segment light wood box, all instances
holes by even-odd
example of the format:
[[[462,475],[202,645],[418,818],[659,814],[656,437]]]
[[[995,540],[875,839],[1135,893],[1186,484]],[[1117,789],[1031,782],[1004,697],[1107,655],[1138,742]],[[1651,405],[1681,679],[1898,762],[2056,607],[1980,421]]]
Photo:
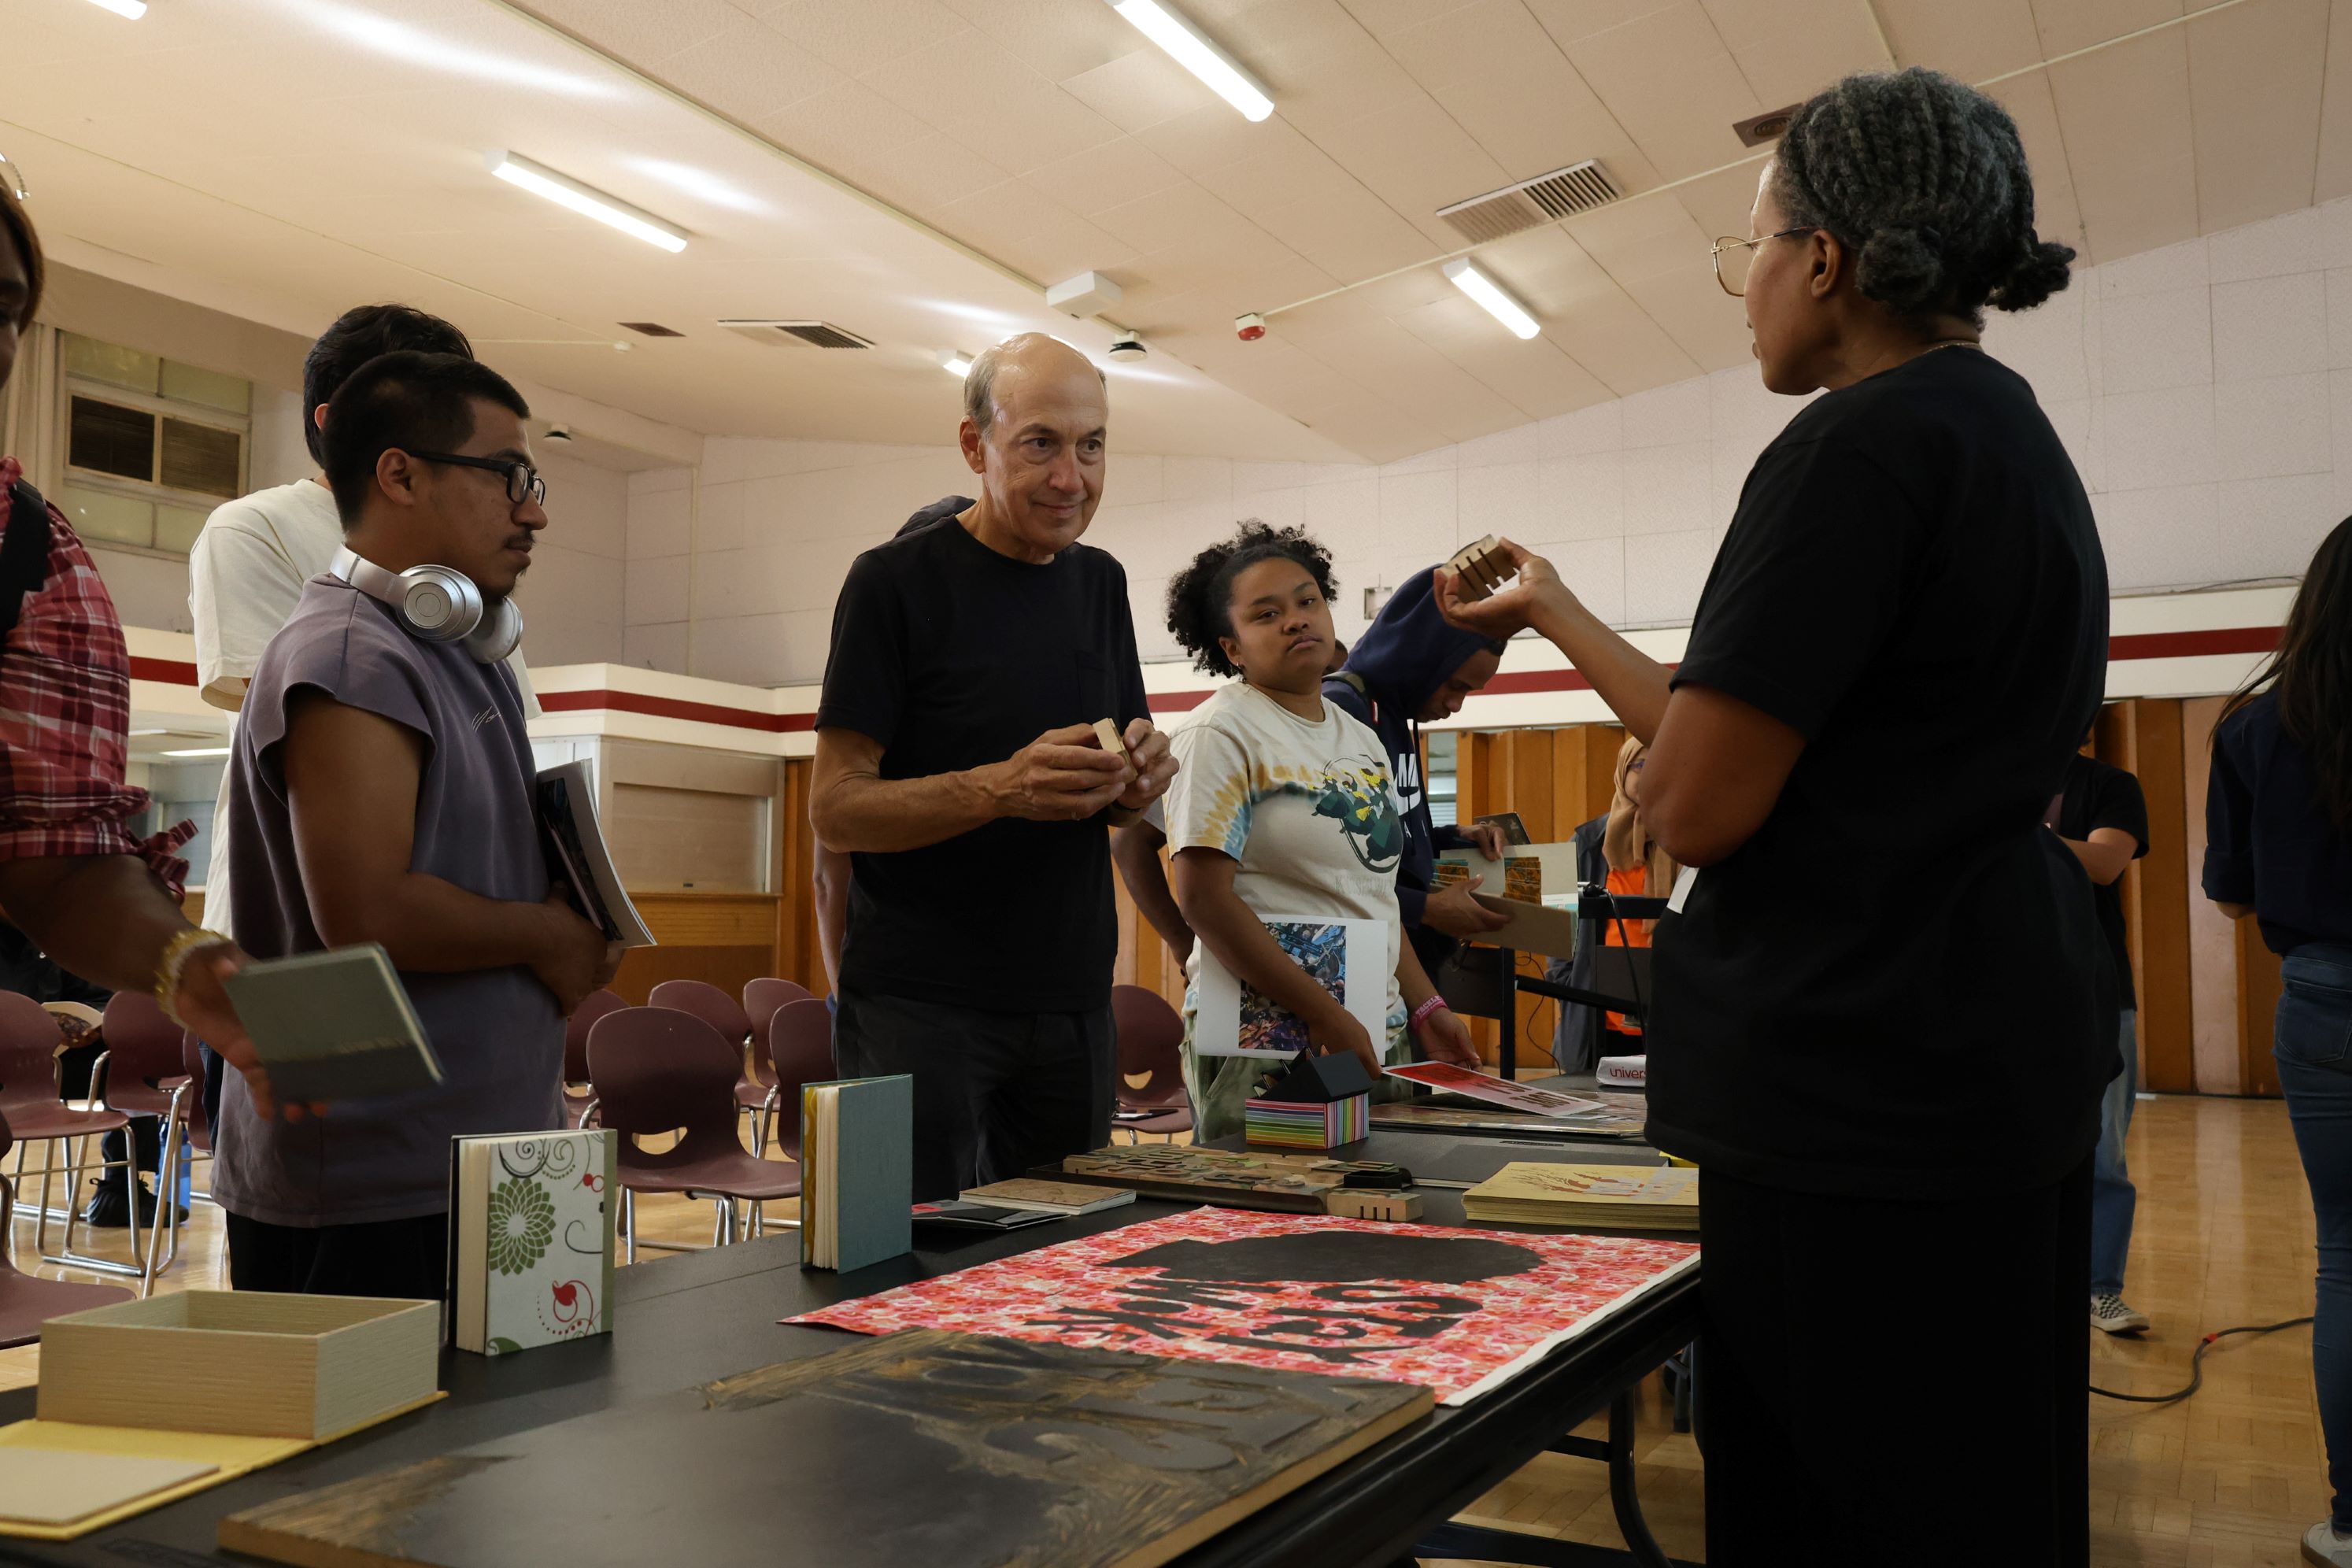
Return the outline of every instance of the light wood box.
[[[434,1395],[437,1389],[440,1309],[438,1302],[192,1289],[53,1318],[41,1326],[37,1415],[46,1421],[326,1440]]]

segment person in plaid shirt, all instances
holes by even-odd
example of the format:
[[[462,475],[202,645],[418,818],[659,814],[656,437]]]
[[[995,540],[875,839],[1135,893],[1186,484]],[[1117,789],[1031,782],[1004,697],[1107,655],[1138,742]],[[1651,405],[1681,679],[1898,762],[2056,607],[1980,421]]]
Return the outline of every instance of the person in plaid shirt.
[[[0,492],[5,496],[6,542],[0,545],[0,574],[7,581],[0,618],[8,626],[0,648],[0,910],[62,967],[113,990],[154,990],[167,1008],[244,1073],[260,1102],[268,1104],[267,1081],[221,983],[245,961],[233,943],[194,930],[178,905],[188,864],[174,853],[194,830],[189,823],[142,842],[129,826],[148,797],[125,783],[130,665],[119,617],[88,553],[64,516],[25,484],[16,460],[0,457]],[[45,269],[37,235],[13,192],[0,184],[0,385],[12,371],[19,339],[39,303]]]

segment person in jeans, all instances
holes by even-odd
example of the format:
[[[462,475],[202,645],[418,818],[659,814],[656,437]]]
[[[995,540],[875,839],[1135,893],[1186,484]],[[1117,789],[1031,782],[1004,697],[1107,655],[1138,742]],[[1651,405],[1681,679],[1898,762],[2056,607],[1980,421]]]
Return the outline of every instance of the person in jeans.
[[[2090,879],[2103,945],[2117,994],[2120,1071],[2107,1085],[2102,1101],[2099,1143],[2093,1161],[2091,1326],[2112,1334],[2137,1332],[2148,1328],[2148,1318],[2122,1300],[2122,1289],[2136,1206],[2136,1191],[2127,1173],[2124,1146],[2136,1099],[2137,1070],[2136,996],[2120,894],[2121,877],[2130,862],[2148,852],[2148,822],[2144,795],[2134,774],[2080,752],[2070,760],[2064,784],[2044,822],[2074,854]]]
[[[2315,552],[2291,610],[2277,653],[2227,706],[2213,735],[2202,889],[2231,918],[2256,917],[2264,942],[2283,958],[2284,988],[2274,1017],[2274,1060],[2313,1200],[2317,1233],[2317,1299],[2312,1340],[2315,1382],[2334,1496],[2330,1518],[2313,1525],[2302,1542],[2306,1560],[2325,1565],[2352,1565],[2352,518],[2336,525]]]

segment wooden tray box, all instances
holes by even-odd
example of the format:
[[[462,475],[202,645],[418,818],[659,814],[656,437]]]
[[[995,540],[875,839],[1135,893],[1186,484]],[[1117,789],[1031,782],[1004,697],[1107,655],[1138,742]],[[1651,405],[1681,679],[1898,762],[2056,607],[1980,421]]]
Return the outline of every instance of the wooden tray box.
[[[326,1440],[434,1395],[437,1388],[440,1306],[438,1302],[192,1289],[53,1318],[41,1326],[37,1415],[46,1421]]]

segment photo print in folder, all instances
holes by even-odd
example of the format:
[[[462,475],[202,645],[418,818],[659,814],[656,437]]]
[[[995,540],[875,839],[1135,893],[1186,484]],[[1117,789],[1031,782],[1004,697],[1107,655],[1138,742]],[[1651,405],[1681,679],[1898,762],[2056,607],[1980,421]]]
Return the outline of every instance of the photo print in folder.
[[[1267,931],[1288,956],[1336,998],[1377,1043],[1386,1038],[1388,929],[1384,922],[1300,915],[1265,919]],[[1197,987],[1193,1045],[1197,1055],[1256,1057],[1286,1060],[1312,1048],[1306,1022],[1232,973],[1204,943]]]

